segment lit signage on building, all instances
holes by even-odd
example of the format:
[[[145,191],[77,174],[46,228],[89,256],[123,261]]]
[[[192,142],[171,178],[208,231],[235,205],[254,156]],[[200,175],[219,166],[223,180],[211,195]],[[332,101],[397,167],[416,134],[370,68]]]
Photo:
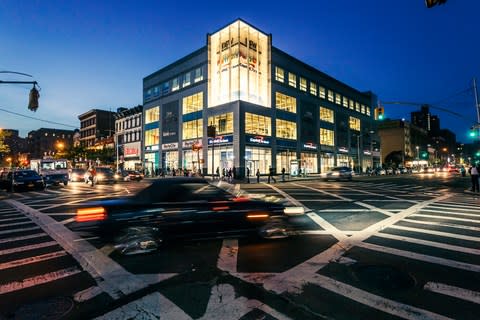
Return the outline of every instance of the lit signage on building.
[[[339,147],[338,150],[338,152],[347,153],[349,152],[348,148],[343,147]]]
[[[211,145],[212,143],[219,144],[232,143],[233,141],[233,136],[231,135],[227,136],[218,136],[214,139],[210,138],[208,140],[208,144]]]
[[[167,144],[162,144],[162,150],[167,150],[178,149],[178,143],[165,143]]]
[[[133,143],[125,144],[123,149],[124,151],[124,156],[127,157],[139,157],[140,153],[140,149],[141,147],[139,142],[137,142]]]
[[[270,139],[267,138],[263,136],[247,136],[247,142],[252,143],[264,145],[270,145]]]
[[[208,106],[214,106],[234,101],[241,100],[268,107],[270,107],[269,86],[268,80],[269,72],[269,67],[268,59],[270,51],[270,43],[269,36],[253,28],[242,21],[237,21],[217,32],[209,37],[209,80],[210,85],[209,89]]]
[[[157,145],[153,145],[151,146],[145,146],[145,151],[155,151],[159,150],[159,146]]]
[[[365,155],[372,155],[372,152],[368,150],[364,150],[363,153]]]
[[[201,139],[199,140],[196,139],[194,140],[183,141],[182,147],[185,148],[191,148],[195,145],[197,147],[201,148],[202,146],[202,141]]]
[[[303,146],[304,149],[315,150],[317,150],[317,145],[313,143],[309,142],[311,143],[304,143]]]

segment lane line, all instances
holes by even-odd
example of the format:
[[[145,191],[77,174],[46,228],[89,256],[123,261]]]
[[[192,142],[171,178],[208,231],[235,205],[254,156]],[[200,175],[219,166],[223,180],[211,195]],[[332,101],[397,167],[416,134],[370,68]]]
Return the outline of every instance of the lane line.
[[[24,236],[20,236],[12,238],[10,238],[0,239],[0,244],[2,244],[12,242],[25,240],[32,239],[36,238],[41,237],[47,236],[47,234],[42,232],[40,233],[38,233]]]
[[[330,233],[339,241],[349,238],[337,228],[321,217],[313,212],[309,208],[305,206],[299,201],[294,198],[287,193],[273,186],[268,184],[268,186],[280,194],[294,205],[299,207],[303,207],[307,213],[306,214],[309,218],[323,229]]]
[[[78,303],[86,301],[91,299],[97,296],[102,293],[103,293],[103,291],[100,287],[96,286],[92,286],[92,287],[86,289],[78,292],[73,295],[73,297],[74,301],[78,302]]]
[[[33,230],[40,229],[40,227],[36,226],[32,227],[19,229],[15,229],[11,230],[0,231],[0,235],[3,235],[13,233],[29,231]]]
[[[440,283],[431,282],[427,282],[424,286],[424,290],[425,290],[441,294],[468,301],[478,304],[480,304],[480,292],[470,290],[461,288]]]
[[[18,216],[20,217],[8,218],[4,219],[0,219],[0,223],[12,221],[19,220],[26,220],[24,219],[28,220],[28,218],[23,215]]]
[[[51,282],[68,277],[69,277],[82,272],[82,271],[75,267],[74,267],[64,269],[25,279],[21,281],[10,282],[6,284],[0,285],[0,295],[16,291],[43,284]]]
[[[239,247],[237,239],[224,239],[222,245],[218,258],[217,263],[217,267],[221,270],[233,273],[237,273],[237,258]]]
[[[419,320],[432,319],[445,320],[450,318],[416,307],[405,304],[386,298],[373,294],[369,292],[327,277],[319,274],[316,274],[308,281],[330,291],[367,306],[404,319]]]
[[[29,219],[28,221],[13,223],[0,225],[0,227],[8,227],[24,225],[29,224],[34,224],[34,222],[30,221]]]
[[[387,227],[390,228],[407,231],[411,231],[425,234],[434,235],[451,238],[465,240],[471,241],[480,242],[480,237],[469,236],[444,232],[431,230],[427,229],[422,229],[395,225],[394,225]]]
[[[466,226],[462,225],[445,223],[439,222],[428,221],[409,219],[404,219],[403,221],[417,224],[432,225],[436,226],[454,228],[468,230],[476,231],[480,231],[480,228],[478,227]]]
[[[18,247],[12,248],[10,249],[0,250],[0,256],[5,255],[32,250],[34,250],[42,248],[49,247],[57,245],[58,244],[54,241],[48,241],[50,242],[45,242],[36,244]]]
[[[462,212],[455,212],[443,210],[441,210],[429,209],[433,207],[429,207],[425,209],[422,209],[422,212],[430,212],[434,213],[447,214],[463,216],[477,217],[480,218],[480,211],[478,214],[474,214]],[[470,209],[468,212],[472,212]],[[455,210],[453,209],[447,209],[450,210]],[[480,223],[480,220],[476,220],[479,221]]]
[[[414,217],[421,217],[437,219],[446,220],[459,221],[466,222],[470,222],[480,224],[480,221],[478,220],[469,219],[463,218],[452,217],[446,216],[432,215],[418,213],[411,216]]]
[[[305,283],[304,275],[314,274],[331,262],[337,260],[349,250],[378,232],[392,225],[434,202],[448,199],[453,194],[446,194],[438,197],[415,205],[403,211],[369,226],[360,232],[353,234],[352,236],[333,245],[319,254],[282,273],[265,280],[263,285],[267,290],[271,290],[278,293],[297,289],[301,292]]]
[[[116,299],[144,288],[148,286],[145,282],[126,270],[119,264],[105,255],[88,242],[84,241],[74,241],[82,238],[81,237],[50,217],[15,200],[6,200],[7,203],[23,212],[33,220],[51,237],[62,247],[77,260],[84,270],[88,272],[95,280],[104,279],[97,284],[114,299]]]
[[[54,252],[36,256],[12,261],[3,263],[0,263],[0,270],[4,270],[21,266],[49,260],[65,256],[68,254],[64,251],[62,250],[60,251]]]
[[[469,205],[461,204],[463,205],[457,204],[456,205],[450,204],[440,203],[436,203],[435,206],[431,206],[434,207],[440,208],[444,209],[449,208],[455,209],[453,208],[458,208],[458,210],[473,210],[478,211],[479,208],[478,205]]]
[[[442,243],[419,239],[410,237],[394,235],[385,233],[378,233],[373,236],[378,237],[405,242],[427,246],[441,249],[445,249],[458,252],[461,252],[474,255],[480,255],[480,249],[475,249]]]

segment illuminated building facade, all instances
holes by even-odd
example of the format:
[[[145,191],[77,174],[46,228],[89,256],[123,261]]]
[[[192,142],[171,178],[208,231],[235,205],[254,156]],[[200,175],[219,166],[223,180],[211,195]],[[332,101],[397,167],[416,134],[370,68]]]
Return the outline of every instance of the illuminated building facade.
[[[144,78],[144,130],[143,161],[157,168],[172,169],[184,168],[210,174],[214,171],[235,167],[239,176],[243,176],[248,166],[251,176],[258,170],[265,175],[271,166],[278,173],[284,168],[290,174],[323,172],[336,165],[361,166],[363,170],[374,165],[375,159],[381,155],[375,151],[372,132],[374,124],[372,106],[376,104],[376,96],[370,93],[363,93],[350,87],[272,46],[272,36],[261,31],[242,20],[238,20],[212,34],[208,34],[206,46]],[[216,127],[216,139],[207,137],[207,128],[210,124]]]

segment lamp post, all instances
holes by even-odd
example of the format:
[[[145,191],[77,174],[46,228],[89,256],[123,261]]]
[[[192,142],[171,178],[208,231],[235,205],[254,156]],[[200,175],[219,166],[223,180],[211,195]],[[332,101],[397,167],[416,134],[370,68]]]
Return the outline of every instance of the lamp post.
[[[214,162],[214,145],[216,134],[216,126],[213,124],[212,124],[207,127],[207,137],[212,138],[212,179],[213,181],[215,177]]]

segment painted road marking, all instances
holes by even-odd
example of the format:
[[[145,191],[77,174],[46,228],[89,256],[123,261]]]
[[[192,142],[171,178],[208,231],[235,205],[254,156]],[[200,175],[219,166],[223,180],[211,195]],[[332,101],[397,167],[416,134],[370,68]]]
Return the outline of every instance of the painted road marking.
[[[476,220],[470,219],[461,218],[446,216],[432,215],[424,214],[418,213],[420,214],[415,214],[411,216],[414,217],[423,217],[436,219],[447,220],[458,221],[467,222],[480,223],[480,220]]]
[[[36,238],[41,237],[47,236],[47,234],[42,232],[41,233],[31,234],[32,235],[21,236],[10,238],[0,239],[0,244],[12,242],[25,240],[32,239]]]
[[[466,210],[472,210],[480,212],[478,205],[479,204],[475,205],[455,204],[439,203],[438,203],[436,203],[435,206],[430,206],[433,207],[445,209],[456,208]]]
[[[400,230],[411,231],[425,234],[442,236],[445,237],[458,239],[472,241],[480,242],[480,237],[469,236],[444,232],[432,230],[415,228],[402,226],[398,225],[394,225],[387,227],[389,228],[398,229]]]
[[[0,227],[8,227],[24,225],[29,224],[33,224],[33,222],[29,220],[28,221],[13,223],[8,224],[4,224],[0,225]]]
[[[35,220],[38,225],[63,248],[77,260],[84,270],[88,272],[94,279],[104,279],[97,284],[114,299],[118,299],[123,295],[129,294],[144,288],[149,285],[139,278],[127,271],[115,261],[106,256],[99,250],[89,243],[85,241],[75,241],[81,237],[47,215],[40,212],[14,200],[4,200],[9,204],[24,212],[28,216]]]
[[[45,242],[36,244],[19,247],[4,250],[0,250],[0,256],[15,253],[21,252],[38,249],[57,245],[58,244],[54,241],[48,241],[50,242]]]
[[[443,243],[441,243],[425,240],[403,236],[394,235],[386,233],[378,233],[374,236],[389,239],[417,244],[443,249],[470,254],[476,255],[480,255],[480,249],[475,249],[464,247],[457,246]]]
[[[429,282],[424,285],[424,290],[425,290],[450,296],[456,298],[472,302],[480,305],[480,292],[470,290],[439,283]]]
[[[453,268],[465,270],[475,272],[480,272],[480,265],[476,265],[457,261],[449,259],[426,255],[403,250],[366,243],[362,242],[357,244],[357,246],[371,250],[412,259],[421,261],[429,263],[441,265]]]
[[[480,231],[480,228],[476,227],[453,224],[438,222],[426,221],[409,219],[405,219],[401,221],[403,221],[412,223],[417,224],[421,224],[438,226],[443,227],[456,228],[460,229],[476,231]]]
[[[36,256],[12,261],[3,263],[0,263],[0,270],[4,270],[21,266],[35,263],[39,262],[53,259],[65,256],[68,254],[64,251],[62,250],[60,251],[54,252]]]
[[[239,247],[237,239],[224,239],[219,255],[217,262],[217,267],[221,270],[233,273],[237,273],[237,258]]]
[[[83,272],[75,267],[73,267],[64,269],[29,278],[19,281],[11,282],[6,284],[0,285],[0,295],[16,291],[35,286],[47,283],[68,277]]]
[[[23,220],[27,219],[28,221],[28,218],[23,215],[19,215],[18,217],[8,218],[4,219],[0,219],[0,223],[5,222],[19,220],[23,219]],[[1,224],[0,226],[2,226]]]
[[[314,274],[308,281],[330,291],[370,307],[395,316],[407,319],[417,320],[432,319],[450,319],[450,318],[422,309],[391,300],[368,292],[319,274]]]
[[[431,207],[426,208],[428,209],[422,209],[422,212],[429,212],[442,214],[446,214],[462,216],[479,217],[480,219],[480,214],[475,214],[460,212],[455,212],[443,210],[438,210],[430,209]],[[480,220],[476,220],[472,219],[474,221],[479,221],[480,223]],[[468,212],[472,212],[470,209]],[[442,215],[437,216],[440,217],[442,217]],[[452,210],[454,209],[449,209]]]
[[[103,291],[100,287],[96,286],[92,286],[92,287],[86,289],[78,292],[73,295],[73,297],[74,301],[79,302],[83,302],[91,299],[102,293],[103,293]]]
[[[32,227],[19,229],[15,229],[11,230],[0,231],[0,235],[3,235],[13,233],[28,231],[39,229],[41,228],[37,226]]]

